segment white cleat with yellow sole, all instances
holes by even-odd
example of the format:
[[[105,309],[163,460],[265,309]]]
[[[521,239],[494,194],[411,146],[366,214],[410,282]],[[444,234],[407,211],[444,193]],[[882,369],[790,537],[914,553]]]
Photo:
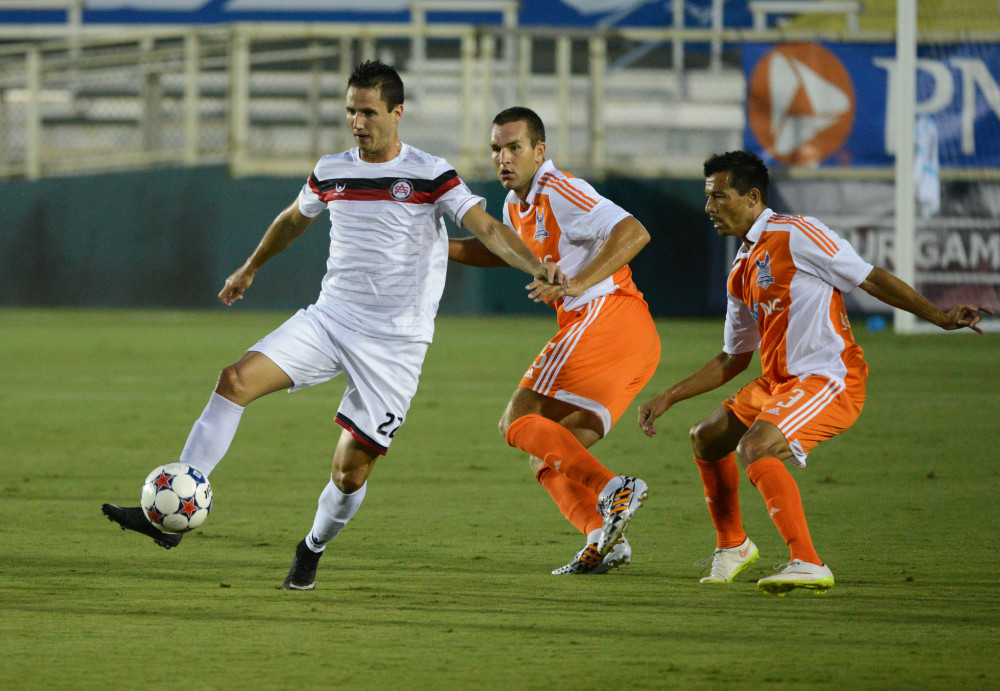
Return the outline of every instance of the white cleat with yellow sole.
[[[747,537],[744,542],[737,546],[729,548],[716,549],[713,556],[697,563],[698,567],[706,565],[711,561],[711,569],[709,575],[700,579],[700,583],[717,584],[723,584],[732,582],[736,575],[757,561],[759,557],[758,547]]]
[[[825,594],[834,584],[834,577],[828,566],[814,564],[796,559],[788,563],[780,572],[758,581],[758,589],[769,594],[782,596],[796,589],[808,589],[817,594]]]

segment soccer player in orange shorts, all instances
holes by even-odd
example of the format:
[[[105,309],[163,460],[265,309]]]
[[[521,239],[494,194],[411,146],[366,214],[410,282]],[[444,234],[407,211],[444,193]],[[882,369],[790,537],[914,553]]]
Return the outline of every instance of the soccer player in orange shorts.
[[[537,280],[528,286],[531,298],[548,302],[557,310],[559,330],[528,368],[500,421],[500,430],[509,444],[528,453],[537,479],[546,488],[566,518],[586,536],[586,543],[569,564],[554,570],[553,574],[601,574],[631,561],[631,547],[624,538],[625,528],[648,493],[645,481],[612,472],[596,459],[587,449],[604,437],[657,369],[661,346],[651,314],[626,265],[649,240],[649,234],[635,218],[595,191],[588,183],[556,169],[546,155],[544,124],[535,112],[518,106],[497,114],[491,129],[492,158],[502,185],[509,191],[504,208],[504,223],[514,229],[539,260],[556,262],[570,282],[554,286]],[[506,266],[475,237],[449,241],[449,259],[476,266]]]
[[[944,312],[895,276],[862,260],[848,243],[814,217],[778,215],[767,206],[769,177],[765,164],[753,153],[738,151],[713,156],[704,163],[706,211],[720,235],[737,237],[743,241],[728,278],[728,303],[723,351],[695,372],[640,407],[638,424],[649,437],[655,434],[654,420],[676,403],[722,386],[749,366],[754,350],[759,349],[763,375],[741,389],[689,432],[718,541],[709,575],[701,583],[727,583],[758,558],[758,549],[743,531],[738,500],[739,473],[736,456],[765,501],[770,517],[791,551],[790,561],[780,572],[757,581],[759,590],[781,595],[798,587],[824,592],[834,585],[833,573],[819,557],[810,538],[798,486],[784,463],[804,468],[808,453],[820,442],[848,429],[858,417],[864,404],[867,369],[861,348],[855,343],[841,294],[859,287],[888,305],[910,312],[948,331],[965,327],[978,331],[979,312],[991,313],[975,304],[960,304]]]

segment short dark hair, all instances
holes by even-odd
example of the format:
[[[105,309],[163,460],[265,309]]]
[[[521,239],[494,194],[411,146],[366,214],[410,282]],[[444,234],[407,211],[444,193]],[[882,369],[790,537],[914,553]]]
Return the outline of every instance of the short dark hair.
[[[497,114],[493,120],[493,125],[500,126],[516,122],[525,121],[530,143],[532,147],[536,146],[539,142],[544,142],[546,137],[544,125],[540,117],[532,110],[528,108],[519,106],[515,106],[504,110]]]
[[[380,98],[385,102],[388,111],[391,111],[397,106],[404,102],[404,89],[402,80],[395,68],[376,59],[363,62],[354,69],[348,81],[348,87],[378,90]]]
[[[740,150],[711,155],[704,163],[704,176],[708,178],[716,173],[727,171],[731,172],[730,185],[741,195],[745,195],[753,188],[759,189],[762,203],[768,204],[769,171],[763,161],[755,153],[745,150]]]

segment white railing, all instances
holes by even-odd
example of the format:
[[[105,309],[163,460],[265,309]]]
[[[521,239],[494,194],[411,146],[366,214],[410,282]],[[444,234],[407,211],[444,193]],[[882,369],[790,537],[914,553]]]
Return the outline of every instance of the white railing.
[[[743,126],[743,78],[738,69],[686,70],[699,78],[683,80],[672,72],[667,48],[672,41],[708,41],[707,32],[691,30],[560,31],[484,29],[466,25],[252,23],[216,28],[159,27],[86,33],[78,40],[27,41],[0,46],[0,177],[31,177],[156,164],[227,164],[235,175],[301,173],[320,155],[352,146],[343,117],[343,93],[350,70],[361,60],[379,56],[399,65],[408,92],[401,134],[409,142],[444,156],[467,175],[491,174],[486,140],[490,121],[498,110],[521,102],[536,109],[546,122],[551,152],[564,165],[596,174],[618,171],[655,176],[696,170],[706,150],[739,145]],[[661,53],[652,65],[630,65],[621,58],[637,46],[652,46]],[[417,62],[412,48],[417,40],[435,49]]]
[[[253,23],[214,27],[39,27],[0,26],[0,106],[0,177],[32,177],[153,165],[227,165],[235,175],[304,174],[319,156],[353,145],[343,119],[343,94],[350,69],[365,58],[381,57],[399,66],[408,92],[400,135],[408,142],[447,158],[466,176],[491,176],[487,139],[490,120],[500,109],[519,103],[535,108],[546,122],[550,151],[557,163],[585,175],[698,176],[706,152],[738,148],[743,144],[745,84],[741,68],[723,63],[723,47],[749,42],[808,40],[892,41],[889,32],[830,33],[763,30],[617,28],[605,30],[546,30],[514,26],[490,28],[418,21],[404,24]],[[438,10],[446,0],[417,0],[413,6],[419,17]],[[485,3],[512,22],[512,0]],[[710,53],[691,54],[688,45],[711,45]],[[865,176],[891,177],[890,169],[864,171]]]

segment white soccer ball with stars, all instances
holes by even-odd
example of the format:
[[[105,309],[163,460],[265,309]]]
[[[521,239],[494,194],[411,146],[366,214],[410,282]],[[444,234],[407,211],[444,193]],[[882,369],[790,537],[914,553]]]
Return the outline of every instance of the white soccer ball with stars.
[[[148,519],[159,528],[166,532],[179,533],[191,531],[202,525],[208,516],[212,505],[212,488],[204,474],[188,464],[176,462],[163,465],[153,470],[146,479],[141,492],[141,506]]]

